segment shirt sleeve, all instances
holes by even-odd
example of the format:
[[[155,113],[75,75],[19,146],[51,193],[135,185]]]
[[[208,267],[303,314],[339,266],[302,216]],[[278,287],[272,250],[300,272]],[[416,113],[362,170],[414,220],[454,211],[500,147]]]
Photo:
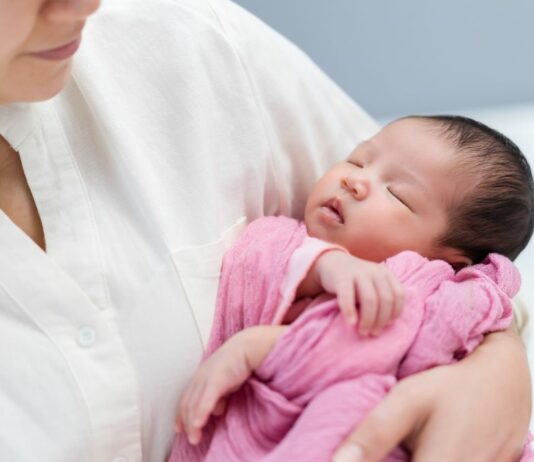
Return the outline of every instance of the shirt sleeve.
[[[301,218],[307,193],[319,175],[333,164],[346,157],[357,144],[373,135],[379,128],[378,124],[334,82],[317,67],[305,53],[267,25],[234,3],[225,1],[210,1],[221,23],[225,37],[235,50],[248,77],[271,152],[271,167],[276,173],[278,191],[280,196],[279,210],[269,210],[266,214],[283,214]]]
[[[277,321],[281,322],[290,307],[295,301],[296,293],[299,286],[306,276],[317,259],[324,253],[331,250],[339,250],[348,253],[343,247],[315,238],[307,236],[299,247],[295,251],[291,257],[280,289],[281,297],[281,302],[278,308],[275,318]]]
[[[512,302],[508,295],[501,290],[496,283],[480,271],[470,270],[469,272],[441,283],[435,292],[426,299],[424,319],[416,338],[399,369],[399,379],[432,367],[458,361],[474,350],[481,342],[485,334],[508,327],[512,319]]]

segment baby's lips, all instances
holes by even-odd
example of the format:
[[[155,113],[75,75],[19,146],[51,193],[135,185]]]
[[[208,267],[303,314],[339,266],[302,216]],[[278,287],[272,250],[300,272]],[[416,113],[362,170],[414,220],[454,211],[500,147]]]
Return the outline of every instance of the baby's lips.
[[[343,222],[344,224],[344,220],[343,207],[341,201],[336,197],[334,197],[323,204],[323,207],[326,207],[330,209],[335,213],[337,214],[342,224]]]

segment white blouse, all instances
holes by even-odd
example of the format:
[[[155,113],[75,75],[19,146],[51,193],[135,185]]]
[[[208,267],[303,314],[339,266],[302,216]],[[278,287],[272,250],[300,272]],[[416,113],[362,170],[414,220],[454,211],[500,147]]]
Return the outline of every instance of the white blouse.
[[[225,0],[109,0],[88,22],[69,86],[51,101],[0,107],[0,133],[21,156],[24,170],[44,226],[46,253],[0,212],[0,461],[103,462],[164,461],[174,436],[174,420],[179,394],[199,359],[210,329],[221,257],[248,220],[264,214],[300,214],[307,190],[319,174],[377,129],[373,121],[294,46],[239,7]]]

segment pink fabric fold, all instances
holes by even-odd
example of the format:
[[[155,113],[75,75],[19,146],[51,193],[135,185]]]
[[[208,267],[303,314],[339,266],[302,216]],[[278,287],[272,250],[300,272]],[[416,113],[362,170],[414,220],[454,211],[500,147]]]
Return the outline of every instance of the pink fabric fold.
[[[280,288],[285,276],[285,270],[292,255],[306,237],[306,230],[304,224],[289,218],[282,216],[278,217],[266,217],[256,220],[249,224],[238,241],[224,256],[213,327],[206,349],[207,357],[236,332],[248,327],[273,323],[281,300]]]
[[[348,325],[340,313],[335,297],[324,294],[315,299],[279,340],[260,368],[229,400],[225,417],[212,419],[199,446],[192,448],[183,437],[178,436],[170,461],[178,461],[327,461],[346,435],[381,401],[398,379],[437,365],[451,363],[470,353],[488,332],[506,328],[512,320],[511,296],[516,293],[520,285],[519,273],[510,261],[500,255],[491,255],[482,263],[455,273],[448,263],[438,260],[430,261],[413,252],[404,252],[384,262],[406,288],[405,307],[400,317],[378,337],[361,337],[354,328]],[[208,349],[208,355],[240,329],[258,324],[269,324],[273,322],[282,299],[280,288],[292,254],[305,239],[303,225],[284,217],[269,217],[253,222],[224,260],[215,324]],[[400,447],[384,459],[390,462],[410,459],[409,455]]]

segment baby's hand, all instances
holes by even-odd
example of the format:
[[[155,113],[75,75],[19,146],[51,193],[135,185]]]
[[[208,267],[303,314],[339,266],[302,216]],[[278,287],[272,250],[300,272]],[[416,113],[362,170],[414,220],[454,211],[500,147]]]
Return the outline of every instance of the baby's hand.
[[[181,398],[176,423],[177,432],[185,432],[190,443],[195,445],[199,443],[202,437],[202,429],[207,422],[211,414],[220,415],[225,411],[226,403],[226,396],[240,387],[250,375],[251,370],[246,358],[242,338],[238,335],[233,337],[227,342],[208,359],[200,365],[189,384],[184,391]]]
[[[349,323],[356,324],[358,317],[356,310],[356,301],[359,306],[359,332],[363,335],[377,335],[394,319],[401,313],[404,303],[404,288],[397,279],[385,265],[364,260],[340,251],[333,250],[325,253],[317,260],[316,267],[321,285],[325,291],[337,295],[340,309]]]

